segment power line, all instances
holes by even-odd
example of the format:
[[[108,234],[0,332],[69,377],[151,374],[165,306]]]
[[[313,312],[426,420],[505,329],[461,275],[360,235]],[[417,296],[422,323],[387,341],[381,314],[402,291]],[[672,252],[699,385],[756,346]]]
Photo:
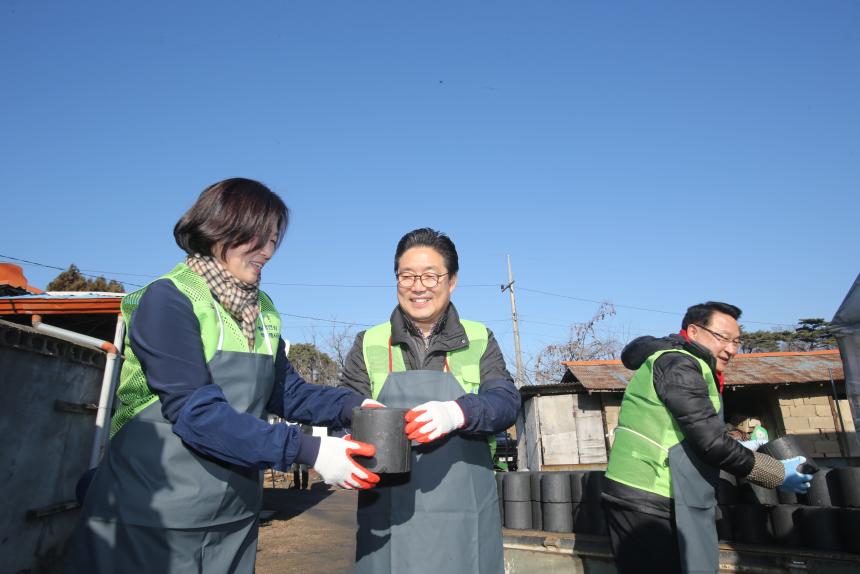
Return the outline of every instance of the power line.
[[[290,286],[296,287],[329,288],[391,288],[394,284],[325,284],[303,283],[273,282],[265,281],[263,285]],[[498,284],[462,284],[458,283],[456,287],[498,287]]]
[[[520,290],[550,296],[598,304],[609,303],[615,307],[664,314],[679,316],[683,316],[685,313],[676,312],[656,309],[620,304],[609,301],[602,301],[571,296],[523,287],[519,287]],[[795,324],[789,323],[761,321],[743,320],[742,323],[747,323],[767,325],[784,326],[792,327]]]
[[[321,318],[308,316],[293,314],[279,312],[280,315],[289,317],[306,319],[318,321],[345,325],[352,326],[373,327],[374,325],[355,322],[337,321],[339,320]]]
[[[618,308],[678,316],[683,316],[685,313],[616,303],[574,296],[519,286],[519,290],[542,295],[596,304],[609,303]],[[314,283],[272,282],[263,281],[263,285],[317,288],[391,288],[391,284],[358,284]],[[157,275],[87,269],[81,269],[81,274],[88,277],[97,278],[93,273],[99,273],[113,275],[143,277],[155,279]],[[7,259],[31,265],[62,271],[66,271],[66,268],[0,254],[0,258]],[[743,323],[788,327],[794,327],[795,323],[744,320]],[[458,287],[470,288],[474,287],[483,288],[497,288],[498,284],[458,284]],[[307,319],[361,326],[372,326],[361,323],[354,323],[307,317]],[[128,285],[138,287],[143,287],[143,285],[126,281],[122,282]],[[539,323],[538,322],[521,319],[525,322]]]
[[[603,301],[571,296],[523,287],[519,287],[520,290],[530,292],[556,297],[599,304],[607,303],[611,304],[615,307],[666,314],[675,315],[683,315],[683,313],[674,312],[648,308],[617,304],[610,301]]]
[[[45,264],[18,258],[2,254],[0,254],[0,258],[3,258],[31,265],[58,270],[62,272],[67,271],[68,268]],[[93,273],[104,273],[112,275],[131,275],[143,277],[156,277],[151,275],[125,273],[121,273],[108,271],[100,271],[85,269],[79,269],[80,274],[86,277],[94,278],[105,277],[92,274]],[[137,287],[143,287],[143,285],[125,281],[121,281],[126,284]],[[89,271],[91,273],[86,273],[85,271]]]
[[[390,288],[393,284],[351,284],[317,283],[275,282],[263,281],[261,285],[266,285],[317,288]],[[159,275],[87,269],[79,269],[82,275],[90,277],[96,277],[93,273],[98,273],[116,276],[131,276],[155,279]],[[56,266],[0,254],[0,257],[27,264],[62,271],[67,271],[67,267]],[[466,284],[460,283],[457,287],[496,287],[496,284]],[[138,286],[143,286],[135,283],[129,283],[127,284]]]

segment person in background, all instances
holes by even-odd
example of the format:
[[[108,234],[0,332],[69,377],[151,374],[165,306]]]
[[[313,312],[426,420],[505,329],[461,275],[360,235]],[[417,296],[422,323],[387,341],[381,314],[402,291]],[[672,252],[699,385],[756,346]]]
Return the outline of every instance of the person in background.
[[[313,465],[326,482],[348,488],[370,488],[379,478],[352,461],[352,454],[373,453],[373,446],[334,437],[317,438],[300,433],[300,427],[267,423],[267,413],[309,424],[349,425],[353,408],[368,401],[356,392],[308,384],[298,375],[286,357],[278,313],[270,298],[259,289],[261,274],[281,242],[288,223],[288,209],[279,196],[257,181],[235,177],[207,187],[174,227],[174,238],[188,256],[170,272],[122,300],[122,311],[127,327],[126,346],[109,446],[87,490],[77,528],[71,541],[66,572],[249,573],[254,572],[259,512],[262,498],[262,468],[288,469],[292,462]]]
[[[500,574],[504,571],[501,526],[491,455],[492,436],[513,425],[521,401],[494,336],[483,324],[461,319],[450,299],[457,283],[459,267],[456,247],[447,235],[425,227],[403,235],[396,248],[394,262],[398,304],[387,321],[359,334],[345,361],[341,384],[390,407],[407,408],[405,432],[417,445],[412,451],[411,473],[385,476],[377,489],[359,494],[356,572],[377,574],[389,572],[428,573]]]
[[[723,372],[740,347],[739,308],[725,303],[709,302],[688,308],[680,334],[663,338],[641,337],[634,340],[622,351],[622,363],[635,372],[625,391],[604,482],[603,498],[617,570],[622,574],[647,571],[666,573],[683,572],[718,572],[719,552],[715,518],[716,490],[721,469],[759,485],[794,492],[806,492],[811,476],[797,471],[804,457],[780,461],[754,450],[764,441],[739,441],[731,437],[722,417]]]
[[[293,462],[292,465],[293,483],[292,488],[299,490],[304,490],[309,488],[309,472],[307,464],[303,463]],[[301,432],[306,435],[312,435],[313,427],[306,425],[301,425]]]

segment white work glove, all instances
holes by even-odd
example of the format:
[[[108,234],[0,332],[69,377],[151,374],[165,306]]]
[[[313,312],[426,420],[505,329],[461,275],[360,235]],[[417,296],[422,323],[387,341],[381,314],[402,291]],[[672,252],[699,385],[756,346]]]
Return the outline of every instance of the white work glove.
[[[343,438],[325,436],[321,437],[319,452],[316,460],[312,466],[322,477],[326,484],[333,484],[346,489],[364,489],[371,488],[380,480],[378,475],[374,474],[355,462],[352,458],[353,454],[370,457],[375,454],[375,447],[371,444],[350,440],[350,434]]]
[[[739,441],[741,445],[748,449],[752,451],[756,451],[762,446],[769,441],[766,439],[751,439],[744,441]]]
[[[444,436],[456,429],[462,428],[465,424],[465,416],[460,406],[454,401],[429,401],[415,407],[406,413],[405,418],[408,423],[405,428],[408,439],[421,443],[427,443]]]
[[[368,398],[363,400],[359,407],[368,408],[384,408],[385,405],[371,398]]]

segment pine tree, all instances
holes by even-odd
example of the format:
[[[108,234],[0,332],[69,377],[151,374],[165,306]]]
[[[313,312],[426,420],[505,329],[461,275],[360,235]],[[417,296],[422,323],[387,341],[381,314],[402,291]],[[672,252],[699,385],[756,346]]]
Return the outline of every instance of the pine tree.
[[[295,369],[307,382],[327,386],[337,386],[339,374],[339,365],[326,353],[318,349],[313,343],[298,343],[291,345],[289,352],[289,360]]]
[[[48,284],[46,291],[99,292],[125,293],[124,286],[119,282],[115,280],[108,280],[102,276],[99,276],[94,279],[90,279],[82,274],[75,264],[71,264],[68,270],[62,272]]]
[[[831,349],[836,347],[836,339],[829,322],[826,321],[822,318],[807,318],[799,320],[799,324],[795,331],[795,339],[799,341],[807,347],[807,350],[814,350]]]

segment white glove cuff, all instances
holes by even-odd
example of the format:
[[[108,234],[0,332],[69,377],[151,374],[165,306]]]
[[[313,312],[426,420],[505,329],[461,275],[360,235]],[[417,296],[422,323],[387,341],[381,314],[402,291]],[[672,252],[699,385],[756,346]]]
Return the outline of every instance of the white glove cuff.
[[[448,401],[443,403],[444,406],[453,424],[453,429],[458,429],[465,426],[465,416],[459,404],[455,401]]]

